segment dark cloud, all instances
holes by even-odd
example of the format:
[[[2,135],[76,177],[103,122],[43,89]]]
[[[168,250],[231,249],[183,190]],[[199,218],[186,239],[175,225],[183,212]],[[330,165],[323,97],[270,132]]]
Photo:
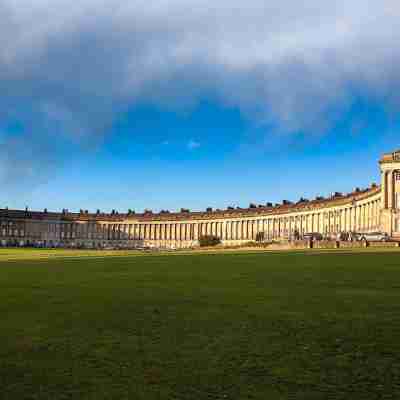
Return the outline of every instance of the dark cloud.
[[[399,1],[389,0],[374,2],[340,0],[328,2],[283,0],[279,2],[262,0],[244,1],[177,0],[129,1],[84,0],[77,2],[62,0],[36,0],[26,1],[0,0],[0,85],[2,130],[13,120],[22,121],[26,129],[25,142],[46,141],[52,135],[70,135],[82,139],[104,134],[118,114],[138,103],[154,103],[163,107],[188,108],[206,96],[240,109],[251,120],[287,133],[300,131],[320,132],[328,128],[351,104],[353,98],[366,96],[381,101],[390,108],[399,104],[400,82],[398,67],[400,59],[398,24],[400,11]],[[19,147],[4,141],[9,157]],[[44,155],[48,153],[47,146],[42,146]]]

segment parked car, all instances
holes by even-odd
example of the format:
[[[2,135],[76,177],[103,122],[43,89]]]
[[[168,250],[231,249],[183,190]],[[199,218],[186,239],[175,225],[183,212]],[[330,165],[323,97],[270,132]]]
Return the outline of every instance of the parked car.
[[[317,232],[309,232],[311,233],[306,233],[303,235],[303,239],[306,240],[311,240],[313,241],[322,240],[323,238],[322,234],[321,234]]]
[[[390,240],[390,236],[386,233],[378,232],[372,232],[370,233],[359,233],[357,236],[357,240],[363,241],[376,242],[386,242]]]

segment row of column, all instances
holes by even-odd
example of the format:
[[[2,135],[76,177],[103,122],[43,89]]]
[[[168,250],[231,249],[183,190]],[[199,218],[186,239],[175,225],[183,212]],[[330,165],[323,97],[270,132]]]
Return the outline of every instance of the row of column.
[[[217,236],[222,240],[257,240],[257,234],[262,232],[265,239],[271,239],[292,236],[296,232],[301,235],[308,232],[318,232],[323,234],[350,231],[363,231],[379,229],[379,222],[380,200],[375,200],[361,205],[356,205],[337,210],[295,215],[275,216],[263,219],[230,220],[222,221],[196,222],[121,224],[115,224],[93,225],[91,229],[90,224],[71,224],[71,230],[67,231],[66,235],[71,238],[78,238],[116,240],[163,240],[194,241],[205,235],[212,235]]]
[[[97,223],[93,222],[73,223],[56,221],[52,222],[45,222],[33,221],[22,225],[11,222],[2,223],[0,229],[0,236],[26,236],[51,240],[76,239],[123,240],[161,240],[194,241],[205,235],[213,235],[218,237],[222,240],[256,240],[258,234],[262,232],[262,239],[273,239],[293,236],[296,232],[300,235],[309,232],[318,232],[322,234],[356,231],[378,230],[380,225],[380,200],[377,199],[361,205],[353,205],[331,211],[327,210],[318,212],[294,215],[271,216],[260,219],[228,220],[219,221],[150,223],[122,224]]]
[[[382,171],[382,184],[383,208],[388,209],[393,209],[397,208],[399,203],[396,199],[396,189],[395,191],[396,184],[396,180],[398,179],[400,172],[399,170],[391,170],[387,171]]]

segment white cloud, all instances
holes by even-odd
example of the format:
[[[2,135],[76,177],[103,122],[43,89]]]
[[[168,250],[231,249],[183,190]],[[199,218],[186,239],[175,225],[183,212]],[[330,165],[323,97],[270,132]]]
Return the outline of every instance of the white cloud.
[[[187,144],[187,146],[189,150],[193,150],[198,148],[202,145],[200,143],[194,140],[190,140]]]

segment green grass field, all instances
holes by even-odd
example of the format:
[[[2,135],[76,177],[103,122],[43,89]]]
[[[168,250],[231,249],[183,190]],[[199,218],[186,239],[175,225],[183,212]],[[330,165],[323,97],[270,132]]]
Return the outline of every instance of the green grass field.
[[[0,398],[16,400],[29,399],[147,399],[239,399],[400,399],[400,252],[335,252],[212,254],[139,256],[135,253],[123,253],[119,256],[70,252],[56,252],[43,256],[43,252],[9,250],[0,253]]]

